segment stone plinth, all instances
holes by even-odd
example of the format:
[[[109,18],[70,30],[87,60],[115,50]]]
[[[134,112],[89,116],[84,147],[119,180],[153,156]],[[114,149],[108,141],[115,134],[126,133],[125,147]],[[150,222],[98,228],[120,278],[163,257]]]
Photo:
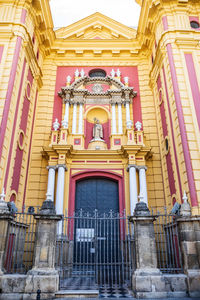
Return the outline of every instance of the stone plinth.
[[[188,285],[189,295],[192,297],[196,297],[200,298],[200,216],[194,216],[192,217],[188,216],[183,216],[178,219],[179,236],[180,238],[180,245],[182,254],[183,262],[184,272],[187,276],[188,280]]]
[[[89,143],[88,148],[90,150],[107,150],[107,145],[105,141],[101,140],[94,140],[93,142],[93,140]]]

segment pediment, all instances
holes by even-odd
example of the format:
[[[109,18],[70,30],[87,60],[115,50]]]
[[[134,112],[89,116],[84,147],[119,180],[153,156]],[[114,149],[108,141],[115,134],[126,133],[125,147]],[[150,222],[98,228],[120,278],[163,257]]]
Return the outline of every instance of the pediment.
[[[135,30],[120,23],[102,14],[97,12],[97,13],[91,15],[75,23],[64,28],[59,29],[55,32],[57,38],[66,39],[72,39],[86,40],[91,39],[102,40],[128,39],[132,39],[136,37],[136,30]]]

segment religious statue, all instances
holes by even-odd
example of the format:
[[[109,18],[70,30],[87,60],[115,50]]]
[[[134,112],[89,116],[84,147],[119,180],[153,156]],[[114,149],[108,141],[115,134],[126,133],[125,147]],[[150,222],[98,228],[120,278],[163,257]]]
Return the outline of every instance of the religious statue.
[[[91,141],[103,141],[103,128],[98,119],[94,118],[94,123],[95,121],[93,129],[93,140]]]

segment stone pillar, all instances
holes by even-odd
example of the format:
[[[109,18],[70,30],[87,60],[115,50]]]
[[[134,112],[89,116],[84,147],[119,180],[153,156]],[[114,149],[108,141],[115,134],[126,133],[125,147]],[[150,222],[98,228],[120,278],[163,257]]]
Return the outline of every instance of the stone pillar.
[[[147,167],[143,166],[140,166],[138,167],[139,171],[139,180],[140,190],[140,194],[144,195],[143,196],[143,200],[147,205],[148,206],[147,188],[146,179],[146,173]]]
[[[79,108],[79,120],[78,133],[81,134],[82,134],[82,130],[83,118],[83,105],[84,104],[80,103]]]
[[[162,281],[162,275],[160,271],[157,267],[157,255],[155,239],[154,227],[153,223],[154,217],[150,215],[150,212],[145,202],[140,202],[136,204],[134,216],[130,217],[130,221],[134,223],[134,229],[136,256],[136,269],[133,275],[133,292],[134,290],[137,298],[160,298],[165,295],[158,292],[158,291],[165,290],[165,287]]]
[[[112,103],[112,134],[116,134],[116,116],[115,103]]]
[[[13,215],[12,217],[8,209],[7,204],[5,201],[5,197],[4,188],[0,196],[0,275],[3,275],[4,269],[3,267],[4,263],[4,254],[6,247],[7,237],[9,222],[13,220]]]
[[[123,134],[122,119],[122,107],[121,103],[118,103],[118,132],[119,134]]]
[[[191,216],[191,209],[189,203],[187,202],[187,198],[186,193],[184,193],[183,200],[180,211],[180,218],[177,219],[179,232],[180,244],[183,261],[183,266],[184,272],[187,276],[188,280],[188,285],[189,293],[190,297],[200,297],[200,216]]]
[[[138,195],[137,188],[136,171],[136,165],[129,165],[128,169],[129,171],[129,183],[130,199],[130,212],[133,216],[135,207],[138,202]]]
[[[51,201],[54,201],[54,196],[55,180],[55,171],[57,167],[55,166],[47,166],[48,172],[48,178],[47,193],[50,193],[51,197]]]
[[[65,165],[58,165],[58,175],[57,182],[56,199],[56,213],[60,215],[64,214],[63,213],[63,209],[64,193],[64,188],[65,176],[65,172],[67,169]],[[60,221],[58,224],[58,232],[56,233],[61,234],[62,232],[62,225]]]
[[[67,129],[68,128],[69,116],[69,101],[68,101],[66,102],[65,103],[65,113],[64,118],[62,122],[62,124],[63,128]]]
[[[34,252],[33,267],[28,273],[25,286],[25,295],[31,297],[29,299],[36,299],[37,290],[40,289],[41,291],[42,299],[48,299],[55,296],[55,292],[57,292],[59,287],[59,277],[58,272],[55,268],[55,260],[56,240],[57,226],[57,222],[61,220],[63,216],[56,215],[55,210],[52,205],[48,206],[47,201],[44,201],[43,205],[41,209],[40,214],[35,215],[36,223],[35,246]]]
[[[72,134],[76,134],[76,126],[77,112],[77,105],[75,102],[73,105],[73,114],[72,129]]]

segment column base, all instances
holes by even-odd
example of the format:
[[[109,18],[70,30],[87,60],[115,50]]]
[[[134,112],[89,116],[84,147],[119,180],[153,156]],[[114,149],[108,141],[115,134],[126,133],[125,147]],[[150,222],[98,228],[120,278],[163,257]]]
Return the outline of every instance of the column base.
[[[152,269],[152,274],[150,269],[145,270],[144,269],[140,270],[136,270],[132,278],[132,282],[133,290],[136,298],[140,299],[141,298],[150,299],[158,298],[156,299],[163,298],[170,298],[168,297],[180,298],[187,297],[188,293],[187,292],[187,276],[183,274],[177,274],[169,275],[163,274],[157,269]]]

